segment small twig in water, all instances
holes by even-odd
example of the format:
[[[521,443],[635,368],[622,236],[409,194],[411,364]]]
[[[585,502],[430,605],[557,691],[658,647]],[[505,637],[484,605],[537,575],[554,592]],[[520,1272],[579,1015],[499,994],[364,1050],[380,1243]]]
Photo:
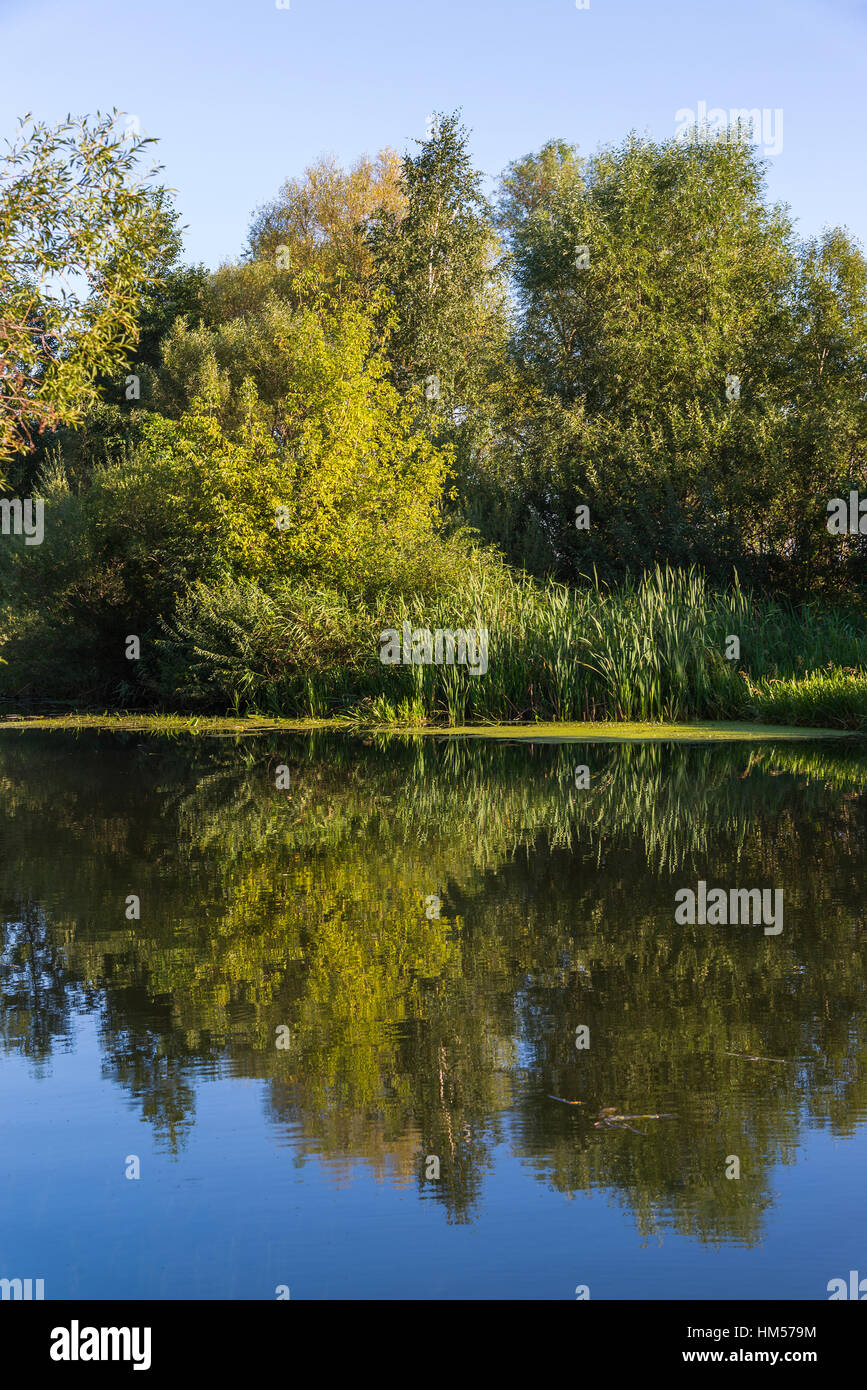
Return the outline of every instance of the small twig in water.
[[[785,1063],[787,1059],[769,1057],[726,1051],[724,1055],[727,1055],[745,1060],[761,1062]]]

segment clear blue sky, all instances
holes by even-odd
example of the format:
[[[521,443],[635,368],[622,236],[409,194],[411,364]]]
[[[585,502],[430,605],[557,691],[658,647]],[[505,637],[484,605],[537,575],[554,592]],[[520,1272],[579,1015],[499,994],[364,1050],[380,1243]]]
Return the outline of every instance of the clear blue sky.
[[[577,10],[575,0],[291,0],[290,9],[278,9],[274,0],[77,0],[0,0],[0,135],[11,137],[17,117],[28,111],[45,120],[117,107],[139,117],[142,133],[159,137],[165,180],[177,190],[189,258],[213,265],[241,253],[252,211],[320,154],[331,153],[344,163],[389,144],[401,151],[422,135],[430,112],[462,106],[477,165],[492,176],[551,137],[566,138],[588,152],[635,129],[659,139],[673,134],[679,109],[754,107],[783,110],[783,151],[770,159],[769,188],[772,197],[789,203],[804,236],[841,223],[867,243],[867,194],[863,109],[867,87],[867,0],[590,0],[590,10]]]

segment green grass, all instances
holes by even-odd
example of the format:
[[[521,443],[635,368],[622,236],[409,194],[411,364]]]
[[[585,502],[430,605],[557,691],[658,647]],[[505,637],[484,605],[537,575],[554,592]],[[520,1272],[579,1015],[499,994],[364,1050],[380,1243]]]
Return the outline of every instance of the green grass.
[[[590,581],[576,588],[540,583],[490,563],[470,569],[458,588],[426,598],[381,594],[366,599],[287,583],[266,594],[256,584],[234,584],[186,596],[173,629],[147,640],[142,696],[134,703],[183,711],[169,720],[230,714],[246,729],[246,715],[265,721],[346,719],[358,728],[562,724],[685,725],[697,721],[867,731],[867,636],[863,613],[789,604],[748,594],[736,586],[723,593],[710,590],[699,572],[658,569],[614,589]],[[476,676],[460,665],[384,665],[379,661],[380,635],[387,627],[399,631],[404,620],[414,628],[489,631],[488,670]],[[65,693],[29,685],[27,664],[7,642],[2,693]],[[130,707],[129,686],[102,704]],[[730,635],[741,642],[738,660],[725,657]],[[52,664],[46,679],[64,663],[50,643]],[[8,698],[0,708],[14,715],[20,707]]]
[[[367,606],[333,594],[282,590],[267,597],[233,586],[224,599],[212,592],[186,612],[166,650],[183,699],[216,709],[300,717],[350,716],[359,726],[408,727],[591,721],[669,724],[705,720],[817,725],[857,730],[867,727],[867,635],[860,615],[752,597],[737,586],[724,593],[710,591],[698,571],[656,570],[611,590],[593,581],[576,588],[539,583],[490,566],[470,573],[458,591],[423,600],[381,596]],[[380,632],[400,628],[405,619],[414,628],[488,630],[489,668],[475,677],[460,665],[382,665],[378,658]],[[727,638],[734,635],[741,641],[738,660],[726,659]]]
[[[719,742],[776,740],[795,741],[841,737],[840,729],[703,721],[686,724],[589,721],[568,723],[500,724],[458,726],[398,725],[385,729],[374,721],[369,728],[393,737],[437,736],[530,741],[544,743],[599,742],[653,742],[664,741]],[[146,715],[121,713],[97,715],[71,714],[48,716],[0,717],[0,732],[29,730],[136,732],[152,734],[207,736],[291,732],[340,731],[350,733],[364,732],[356,721],[343,718],[297,720],[286,718],[247,717],[243,718],[158,714]]]
[[[814,672],[800,679],[764,680],[752,688],[752,707],[757,718],[783,720],[792,725],[811,726],[819,723],[834,728],[867,732],[867,701],[864,675],[834,669]]]

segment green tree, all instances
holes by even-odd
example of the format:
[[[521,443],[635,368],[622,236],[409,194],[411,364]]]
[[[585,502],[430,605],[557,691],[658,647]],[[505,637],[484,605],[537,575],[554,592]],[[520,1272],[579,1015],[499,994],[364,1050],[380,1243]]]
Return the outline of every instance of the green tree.
[[[152,141],[118,131],[116,114],[64,121],[52,128],[25,116],[0,170],[0,462],[29,447],[42,430],[79,419],[87,406],[98,400],[100,377],[115,375],[130,362],[136,343],[139,307],[145,287],[157,284],[161,267],[172,254],[177,234],[164,191],[147,182],[159,171],[150,169],[145,180],[136,176],[137,157]]]
[[[477,405],[505,337],[505,305],[498,241],[491,220],[491,211],[482,191],[482,174],[471,166],[467,134],[456,114],[436,116],[434,130],[415,156],[404,155],[401,174],[407,207],[402,217],[384,207],[370,224],[369,239],[380,280],[395,305],[397,324],[389,346],[396,382],[402,392],[420,391],[431,378],[438,380],[435,391],[427,390],[433,416],[449,411],[455,424]]]
[[[390,550],[406,551],[423,544],[437,522],[449,457],[415,428],[414,414],[388,378],[389,361],[381,350],[374,312],[356,300],[332,296],[309,276],[293,282],[295,304],[272,287],[253,309],[214,327],[193,329],[179,319],[165,341],[155,396],[167,416],[208,416],[208,456],[222,439],[241,446],[250,477],[258,479],[268,521],[269,549],[281,554],[276,570],[297,577],[325,577],[342,589],[374,582]],[[245,572],[266,579],[275,569],[260,555],[261,566]],[[156,456],[176,453],[161,431]],[[286,509],[280,534],[275,529],[275,507]],[[246,283],[251,267],[240,266],[236,277]],[[259,264],[256,279],[276,274]],[[226,522],[229,535],[243,509]],[[265,487],[265,469],[274,473]],[[224,282],[234,278],[225,267]]]
[[[296,276],[315,270],[333,292],[340,286],[367,297],[372,293],[375,267],[366,236],[367,224],[377,211],[385,210],[399,222],[406,209],[400,162],[394,151],[385,148],[374,161],[365,156],[344,172],[333,158],[323,158],[306,169],[303,177],[286,180],[277,197],[257,211],[249,232],[249,247],[252,258],[266,260]]]
[[[26,684],[34,696],[117,691],[132,678],[148,681],[148,661],[131,671],[122,640],[131,631],[146,639],[160,637],[189,590],[203,603],[241,583],[268,588],[316,582],[357,597],[401,589],[438,555],[438,518],[450,459],[416,424],[414,411],[391,384],[373,316],[357,299],[334,299],[308,289],[304,303],[296,307],[272,293],[258,311],[209,329],[178,320],[164,343],[162,368],[156,386],[161,411],[141,414],[133,438],[95,462],[88,478],[72,485],[62,459],[49,461],[42,483],[46,514],[45,541],[33,551],[16,544],[0,550],[0,595],[7,606],[3,651],[12,693]],[[234,613],[223,607],[224,624],[233,629]],[[141,685],[136,694],[152,697],[154,687]]]
[[[863,491],[867,485],[867,259],[844,229],[835,228],[799,247],[798,268],[792,295],[792,333],[782,412],[785,468],[780,469],[771,505],[774,532],[785,539],[785,556],[804,571],[803,587],[813,592],[821,585],[834,597],[863,585],[867,573],[867,543],[862,536],[844,536],[831,541],[827,533],[827,504],[834,497],[848,498],[850,488]]]
[[[514,365],[488,449],[461,483],[461,504],[468,521],[503,546],[511,561],[571,580],[595,567],[609,578],[660,561],[701,564],[716,581],[728,580],[734,567],[754,581],[805,590],[823,557],[831,569],[818,498],[838,494],[840,474],[857,465],[863,430],[863,288],[860,253],[841,232],[826,238],[822,276],[810,270],[818,250],[798,247],[786,209],[765,202],[764,171],[744,130],[717,141],[652,143],[634,138],[585,160],[561,140],[510,166],[503,178],[497,223],[507,237],[520,323],[513,342]],[[576,531],[576,505],[590,506],[591,530]],[[826,374],[820,392],[808,384],[822,360]],[[831,334],[824,359],[816,351],[817,338]]]

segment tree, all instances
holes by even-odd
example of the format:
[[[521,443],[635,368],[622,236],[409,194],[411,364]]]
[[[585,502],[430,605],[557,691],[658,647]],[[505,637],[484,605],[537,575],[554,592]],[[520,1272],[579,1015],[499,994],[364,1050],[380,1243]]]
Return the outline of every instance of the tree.
[[[585,161],[579,157],[575,147],[562,140],[553,140],[546,143],[538,153],[525,156],[509,165],[501,180],[500,195],[496,212],[497,224],[506,236],[516,234],[529,217],[557,193],[580,184]]]
[[[837,595],[863,582],[867,573],[867,545],[861,535],[841,537],[830,544],[827,532],[827,503],[834,497],[848,498],[850,489],[863,491],[867,485],[867,259],[844,230],[836,227],[799,247],[797,274],[792,291],[792,331],[783,415],[785,470],[774,495],[774,528],[789,539],[788,560],[804,570],[804,587],[812,591],[819,582]]]
[[[377,325],[362,303],[310,293],[300,308],[272,295],[260,311],[207,330],[178,321],[165,343],[159,411],[143,412],[128,447],[115,448],[78,487],[71,487],[62,461],[46,468],[42,487],[46,519],[44,544],[26,551],[23,544],[0,548],[0,599],[10,602],[10,618],[0,609],[8,678],[22,685],[49,652],[49,680],[79,691],[105,690],[145,679],[145,661],[133,671],[124,654],[124,634],[137,633],[147,645],[172,622],[185,593],[231,593],[238,583],[270,589],[320,584],[360,599],[411,585],[428,560],[436,566],[439,510],[450,458],[415,426],[414,412],[388,379],[388,362],[376,346]]]
[[[378,209],[384,209],[399,222],[406,208],[400,165],[396,152],[385,148],[374,161],[365,156],[344,172],[332,158],[324,158],[307,168],[302,178],[287,179],[277,197],[257,211],[249,232],[249,248],[252,258],[269,261],[296,276],[315,270],[333,291],[340,282],[366,298],[371,291],[375,265],[365,237],[366,223]]]
[[[117,131],[117,112],[74,120],[70,117],[53,128],[25,117],[0,171],[0,461],[32,447],[35,437],[47,428],[75,421],[98,397],[98,378],[116,373],[130,362],[137,335],[137,311],[145,288],[158,282],[161,267],[177,250],[177,232],[164,190],[135,177],[135,164],[143,149],[154,142]]]
[[[334,300],[323,291],[298,308],[273,294],[259,311],[209,329],[190,330],[180,319],[165,343],[159,397],[179,419],[153,419],[133,462],[132,512],[138,510],[138,487],[143,487],[167,522],[162,544],[169,549],[160,567],[167,574],[188,542],[193,559],[183,578],[317,578],[350,590],[373,583],[389,561],[388,552],[422,546],[436,524],[449,458],[414,428],[411,412],[387,378],[388,360],[378,351],[372,314],[356,301]],[[106,485],[121,498],[126,488],[107,478]]]
[[[501,422],[490,491],[496,497],[498,476],[513,480],[505,520],[521,522],[510,557],[573,579],[594,564],[609,575],[662,562],[699,563],[720,580],[739,564],[761,579],[792,532],[773,531],[774,499],[785,463],[783,443],[793,325],[790,299],[798,258],[787,211],[764,202],[764,171],[743,131],[728,139],[688,145],[630,139],[583,162],[559,142],[512,167],[505,178],[500,218],[508,231],[521,320],[513,347],[524,387]],[[575,507],[589,504],[593,520],[589,532],[576,533]]]
[[[436,116],[434,130],[416,157],[405,155],[401,166],[407,210],[401,218],[384,207],[370,225],[369,240],[380,280],[396,307],[397,325],[389,347],[396,383],[403,392],[420,388],[432,378],[436,378],[436,392],[427,394],[443,408],[465,413],[475,405],[494,356],[503,347],[505,331],[505,299],[499,259],[499,246],[481,185],[482,175],[471,166],[467,134],[456,114]]]

